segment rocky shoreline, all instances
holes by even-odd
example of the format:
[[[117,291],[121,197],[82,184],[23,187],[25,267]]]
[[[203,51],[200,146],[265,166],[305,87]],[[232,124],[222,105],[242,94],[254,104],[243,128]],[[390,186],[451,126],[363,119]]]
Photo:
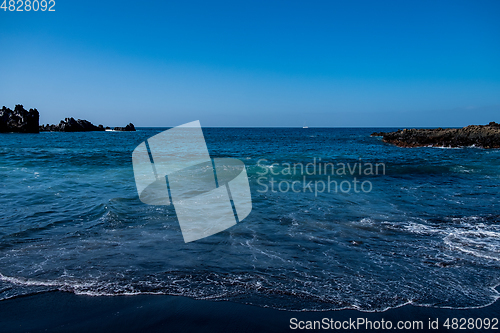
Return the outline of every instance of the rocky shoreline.
[[[130,123],[124,127],[114,127],[114,129],[100,125],[96,126],[89,121],[80,119],[76,120],[72,117],[61,120],[59,124],[55,125],[39,125],[39,113],[37,109],[25,110],[23,106],[19,104],[12,110],[4,106],[0,110],[0,133],[12,132],[19,133],[59,132],[77,132],[100,131],[112,130],[115,131],[136,131],[135,126],[131,123]]]
[[[494,148],[500,148],[500,124],[491,121],[488,125],[471,125],[466,127],[460,128],[414,129],[405,129],[392,132],[376,132],[371,134],[371,136],[382,136],[382,141],[388,143],[401,147],[409,148],[414,147],[448,147],[452,148],[472,146],[489,149]]]

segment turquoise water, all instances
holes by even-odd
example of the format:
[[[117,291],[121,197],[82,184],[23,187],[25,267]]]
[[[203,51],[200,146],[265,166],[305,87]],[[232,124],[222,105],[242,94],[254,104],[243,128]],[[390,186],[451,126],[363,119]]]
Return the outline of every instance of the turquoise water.
[[[248,217],[226,231],[192,243],[184,243],[173,206],[148,206],[139,201],[135,187],[131,156],[133,149],[146,139],[164,130],[160,128],[141,128],[136,132],[0,134],[0,299],[56,290],[99,296],[148,293],[178,295],[203,299],[226,300],[290,310],[319,310],[349,308],[375,311],[410,303],[415,305],[460,308],[488,305],[500,296],[494,288],[500,281],[500,151],[474,148],[453,149],[425,148],[406,149],[390,146],[368,135],[377,129],[203,128],[211,157],[236,157],[245,163],[251,186],[253,209]],[[287,165],[316,163],[326,163],[365,166],[383,162],[386,172],[343,174],[286,174]],[[321,185],[330,181],[353,185],[355,180],[371,191],[310,191],[306,183]],[[279,191],[294,183],[296,191]]]

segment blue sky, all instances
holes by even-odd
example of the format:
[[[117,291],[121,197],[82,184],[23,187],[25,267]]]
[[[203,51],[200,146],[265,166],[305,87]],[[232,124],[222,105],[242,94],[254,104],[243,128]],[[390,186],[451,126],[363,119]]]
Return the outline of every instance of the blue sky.
[[[500,120],[500,1],[251,1],[246,2],[226,1],[78,1],[56,0],[55,12],[0,12],[0,104],[13,108],[16,103],[38,108],[41,113],[41,123],[53,123],[70,116],[112,126],[133,122],[137,126],[174,126],[200,119],[202,126],[302,126],[305,122],[310,126],[462,126]]]

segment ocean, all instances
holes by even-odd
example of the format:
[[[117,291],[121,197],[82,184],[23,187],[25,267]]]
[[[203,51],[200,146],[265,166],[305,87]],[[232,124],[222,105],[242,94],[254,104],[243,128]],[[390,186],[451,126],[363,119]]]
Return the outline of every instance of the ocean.
[[[0,134],[0,303],[24,296],[60,292],[99,297],[148,294],[181,296],[199,300],[224,301],[280,310],[305,312],[347,309],[376,312],[411,304],[418,307],[468,309],[488,306],[498,299],[500,278],[500,151],[475,148],[448,149],[424,147],[408,149],[384,144],[379,137],[369,137],[372,132],[397,130],[373,128],[203,128],[211,158],[231,157],[244,161],[249,179],[253,208],[249,216],[224,232],[190,243],[184,243],[174,207],[146,205],[139,200],[132,166],[132,150],[143,141],[168,128],[138,128],[138,132],[110,132],[15,134]]]

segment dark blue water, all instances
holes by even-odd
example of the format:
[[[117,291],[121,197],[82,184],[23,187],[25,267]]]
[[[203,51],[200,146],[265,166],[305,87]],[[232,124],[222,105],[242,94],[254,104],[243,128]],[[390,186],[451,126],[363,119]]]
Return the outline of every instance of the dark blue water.
[[[226,231],[192,243],[184,243],[173,206],[149,206],[138,200],[130,155],[137,145],[164,129],[143,128],[136,132],[0,134],[0,299],[54,290],[94,295],[114,295],[146,293],[180,295],[205,299],[226,300],[292,310],[318,310],[348,308],[379,310],[411,303],[416,305],[457,308],[485,306],[500,297],[494,287],[500,284],[500,151],[474,148],[452,149],[426,148],[407,149],[390,146],[368,135],[378,129],[203,128],[211,157],[234,157],[245,162],[250,181],[254,209],[248,217]],[[354,172],[345,174],[287,174],[287,164],[325,163],[366,166],[383,163],[386,171],[375,174]],[[371,191],[310,191],[309,180],[319,188],[328,181],[344,182],[344,190],[355,181]],[[295,182],[295,192],[286,188]]]

